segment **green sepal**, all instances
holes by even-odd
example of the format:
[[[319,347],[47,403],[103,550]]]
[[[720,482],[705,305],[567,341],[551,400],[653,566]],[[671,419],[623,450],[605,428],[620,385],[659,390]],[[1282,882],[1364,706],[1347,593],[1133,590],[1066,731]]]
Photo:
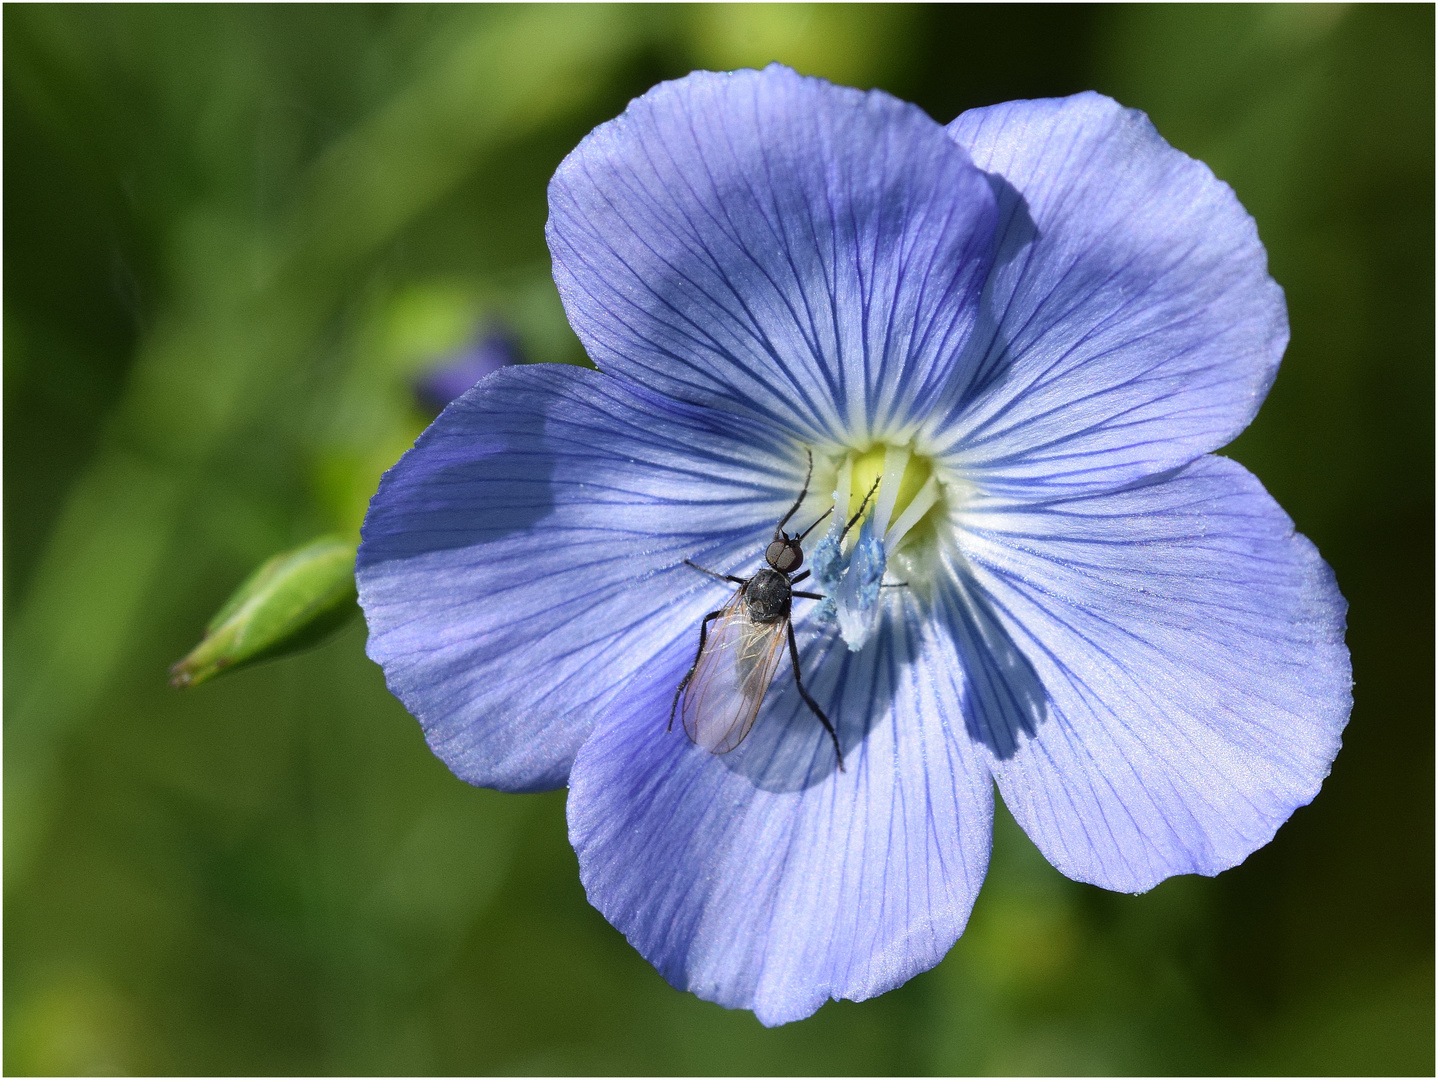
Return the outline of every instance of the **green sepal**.
[[[199,645],[169,670],[171,686],[193,687],[223,672],[303,650],[318,643],[349,621],[358,612],[354,570],[356,546],[337,536],[326,536],[267,560],[231,596],[211,620]]]

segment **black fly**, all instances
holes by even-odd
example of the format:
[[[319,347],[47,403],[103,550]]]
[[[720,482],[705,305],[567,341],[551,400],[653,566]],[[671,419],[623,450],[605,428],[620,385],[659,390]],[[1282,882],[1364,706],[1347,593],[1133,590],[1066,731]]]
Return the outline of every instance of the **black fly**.
[[[792,588],[809,575],[809,571],[798,572],[803,562],[802,540],[833,511],[827,511],[801,533],[790,535],[782,530],[804,501],[812,473],[812,452],[803,486],[793,505],[779,522],[763,555],[768,565],[747,579],[715,572],[685,559],[686,564],[715,578],[741,586],[725,606],[704,616],[695,661],[675,691],[669,722],[671,730],[676,711],[680,713],[684,730],[692,742],[716,754],[732,751],[749,733],[778,665],[786,637],[797,690],[831,737],[841,772],[844,768],[842,752],[833,724],[803,686],[797,645],[791,619],[792,597],[822,600],[823,595]],[[844,529],[844,535],[859,520],[878,481]]]

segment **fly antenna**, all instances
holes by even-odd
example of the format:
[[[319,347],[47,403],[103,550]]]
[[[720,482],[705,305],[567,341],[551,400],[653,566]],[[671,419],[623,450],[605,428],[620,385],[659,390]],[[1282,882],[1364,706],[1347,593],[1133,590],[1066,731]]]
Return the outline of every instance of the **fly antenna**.
[[[874,495],[880,484],[882,477],[876,479],[857,511],[849,520],[840,536],[841,541],[858,521],[863,514],[866,507],[869,501]]]
[[[801,541],[820,524],[829,517],[833,510],[832,506],[827,510],[807,528],[795,538]]]
[[[806,474],[800,494],[789,510],[779,522],[774,533],[774,540],[779,540],[783,538],[782,530],[784,526],[797,511],[807,495],[808,484],[812,476],[812,451],[806,447],[806,454],[808,462]]]

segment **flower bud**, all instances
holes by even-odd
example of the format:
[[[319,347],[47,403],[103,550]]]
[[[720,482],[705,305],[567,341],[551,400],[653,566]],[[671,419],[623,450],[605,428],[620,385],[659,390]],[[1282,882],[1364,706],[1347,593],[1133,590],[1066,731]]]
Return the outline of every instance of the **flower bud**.
[[[523,359],[519,344],[505,327],[495,324],[463,351],[448,358],[417,381],[414,388],[417,399],[423,408],[436,415],[484,377],[502,367],[522,363]]]
[[[209,623],[201,642],[170,670],[170,684],[176,687],[194,686],[228,670],[296,652],[315,644],[343,625],[357,612],[354,573],[356,546],[336,536],[326,536],[268,559],[239,587]]]

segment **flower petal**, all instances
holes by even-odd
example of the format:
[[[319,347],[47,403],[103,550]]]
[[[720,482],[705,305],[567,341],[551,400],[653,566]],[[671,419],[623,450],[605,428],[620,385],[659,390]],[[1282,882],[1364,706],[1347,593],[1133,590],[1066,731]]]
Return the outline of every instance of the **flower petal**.
[[[952,464],[990,491],[1040,480],[1052,491],[1110,488],[1177,467],[1227,443],[1252,420],[1274,377],[1289,335],[1282,291],[1266,273],[1266,256],[1252,220],[1229,189],[1203,164],[1168,146],[1143,114],[1091,92],[1064,99],[1014,102],[963,113],[947,129],[980,167],[998,176],[1000,241],[964,377],[950,388],[956,402],[935,445],[953,447]]]
[[[992,785],[981,753],[949,728],[962,678],[952,642],[921,619],[913,599],[894,597],[874,641],[860,653],[850,653],[838,635],[802,616],[804,681],[839,730],[847,771],[839,773],[828,735],[799,699],[788,664],[781,667],[750,738],[728,755],[710,755],[664,724],[674,684],[694,655],[683,649],[652,670],[663,674],[618,699],[581,750],[571,776],[570,833],[590,900],[672,984],[731,1008],[751,1008],[766,1026],[806,1017],[831,996],[860,1000],[884,992],[938,962],[962,931],[987,866],[992,822]]]
[[[999,701],[985,737],[1004,801],[1050,861],[1068,876],[1121,891],[1142,892],[1173,873],[1217,874],[1269,841],[1293,810],[1313,799],[1337,752],[1351,706],[1351,668],[1343,637],[1346,606],[1329,568],[1253,476],[1232,461],[1210,456],[1167,478],[1120,492],[1034,507],[975,507],[964,516],[961,544],[977,591],[1024,655],[1045,695],[1036,708]]]
[[[519,791],[564,785],[573,756],[597,713],[664,647],[689,635],[714,599],[713,580],[681,564],[687,556],[722,572],[756,568],[763,544],[803,481],[804,453],[767,428],[701,407],[680,405],[598,373],[559,364],[498,371],[450,406],[386,476],[370,506],[357,565],[360,599],[370,626],[369,655],[384,667],[389,687],[421,722],[431,747],[458,775],[472,783]]]
[[[884,94],[838,87],[774,65],[763,71],[701,72],[656,87],[588,136],[561,164],[551,184],[548,235],[557,283],[571,323],[598,366],[684,400],[746,410],[803,431],[807,438],[882,435],[908,424],[915,401],[925,401],[943,384],[971,327],[992,241],[993,195],[986,179],[923,111]]]

